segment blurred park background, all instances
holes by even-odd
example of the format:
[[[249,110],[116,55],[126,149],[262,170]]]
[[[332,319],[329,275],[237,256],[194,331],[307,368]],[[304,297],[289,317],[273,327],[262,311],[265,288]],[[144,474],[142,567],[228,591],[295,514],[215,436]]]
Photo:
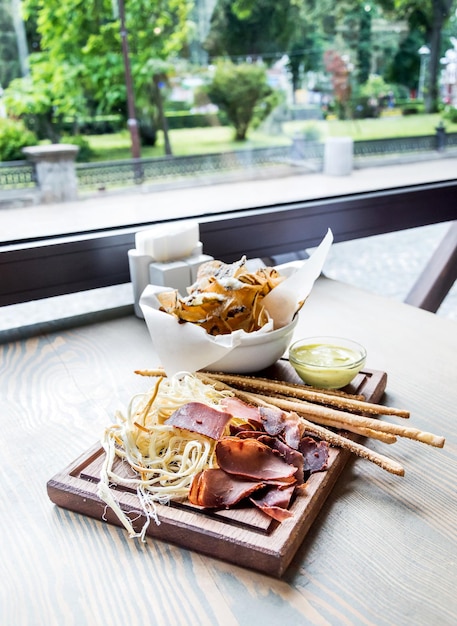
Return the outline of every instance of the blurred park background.
[[[355,141],[434,135],[439,127],[450,133],[457,131],[457,2],[453,0],[283,0],[115,0],[0,0],[0,159],[3,163],[24,160],[23,147],[59,143],[78,145],[78,162],[96,162],[123,159],[194,155],[290,145],[299,136],[310,142],[320,142],[331,136],[351,136]]]

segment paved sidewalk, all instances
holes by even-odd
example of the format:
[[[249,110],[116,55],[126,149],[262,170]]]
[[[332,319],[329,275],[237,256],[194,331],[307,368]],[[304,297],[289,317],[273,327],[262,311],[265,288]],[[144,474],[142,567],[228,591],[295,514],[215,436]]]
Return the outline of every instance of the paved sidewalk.
[[[379,190],[386,188],[457,178],[457,158],[436,158],[428,161],[356,169],[348,176],[327,176],[323,174],[303,174],[292,176],[191,187],[152,191],[146,186],[143,192],[128,191],[64,203],[0,209],[0,242],[117,226],[190,216],[215,214],[236,209],[273,205],[277,203],[336,196],[342,194]]]

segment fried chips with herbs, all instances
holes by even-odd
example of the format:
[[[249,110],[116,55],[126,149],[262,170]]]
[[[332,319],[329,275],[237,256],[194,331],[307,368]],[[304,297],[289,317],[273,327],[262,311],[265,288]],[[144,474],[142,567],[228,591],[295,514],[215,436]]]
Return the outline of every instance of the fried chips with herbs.
[[[284,279],[275,268],[269,267],[258,268],[254,273],[247,270],[245,257],[236,262],[229,264],[214,260],[200,265],[196,282],[187,289],[188,295],[182,298],[177,290],[159,293],[158,298],[161,305],[161,310],[173,315],[181,322],[190,322],[201,326],[211,335],[227,334],[241,329],[248,333],[258,330],[269,320],[263,305],[263,298]]]

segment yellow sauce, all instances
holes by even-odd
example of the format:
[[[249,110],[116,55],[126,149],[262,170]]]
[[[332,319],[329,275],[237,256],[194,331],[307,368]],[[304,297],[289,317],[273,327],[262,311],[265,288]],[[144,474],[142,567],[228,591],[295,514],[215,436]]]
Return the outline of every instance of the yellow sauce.
[[[290,352],[290,360],[300,377],[307,383],[314,386],[325,388],[341,388],[348,384],[360,370],[363,365],[362,356],[354,350],[342,346],[318,343],[294,347]]]

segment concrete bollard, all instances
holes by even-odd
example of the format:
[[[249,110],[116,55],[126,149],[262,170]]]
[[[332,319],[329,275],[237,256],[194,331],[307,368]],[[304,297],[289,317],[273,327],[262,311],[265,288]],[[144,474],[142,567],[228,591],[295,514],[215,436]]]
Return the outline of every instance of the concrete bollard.
[[[80,147],[70,144],[50,144],[50,145],[25,147],[23,151],[27,158],[34,164],[40,196],[41,203],[49,203],[66,201],[76,199],[78,194],[78,189],[75,165],[75,160]]]
[[[436,148],[438,152],[443,152],[446,146],[446,130],[444,126],[442,121],[440,121],[439,125],[435,128],[436,134]]]
[[[335,137],[326,139],[324,153],[324,164],[323,168],[324,174],[331,176],[341,176],[348,175],[352,172],[353,166],[353,140],[349,137]]]

